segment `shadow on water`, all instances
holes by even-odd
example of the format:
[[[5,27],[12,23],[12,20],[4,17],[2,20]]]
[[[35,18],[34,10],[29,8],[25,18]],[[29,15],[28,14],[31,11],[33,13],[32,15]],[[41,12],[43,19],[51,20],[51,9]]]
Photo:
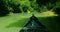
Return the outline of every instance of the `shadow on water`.
[[[60,21],[58,18],[60,17],[55,16],[53,17],[38,17],[38,20],[45,26],[52,32],[60,32],[59,28],[60,30],[59,26],[60,28],[60,26],[59,22],[60,24],[59,20]],[[27,18],[23,18],[25,19],[19,20],[16,22],[12,23],[7,26],[6,27],[6,28],[15,27],[22,27],[27,23],[29,19]]]
[[[60,16],[53,16],[55,17],[51,17],[41,18],[37,18],[41,20],[38,20],[44,25],[52,32],[60,32],[60,19],[59,21]]]

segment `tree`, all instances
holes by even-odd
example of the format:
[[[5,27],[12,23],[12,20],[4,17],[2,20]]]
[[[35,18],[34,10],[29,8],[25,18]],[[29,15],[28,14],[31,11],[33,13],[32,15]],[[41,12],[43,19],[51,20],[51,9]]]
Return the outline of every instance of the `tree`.
[[[60,7],[58,7],[53,10],[56,14],[60,15]]]
[[[19,9],[20,4],[15,5],[17,4],[12,4],[12,6],[11,6],[13,9],[14,10],[13,13],[21,13],[20,7]]]
[[[25,4],[22,8],[24,12],[28,12],[27,11],[28,8]]]
[[[9,11],[6,4],[4,0],[0,0],[0,16],[5,16],[9,14]]]
[[[49,2],[46,6],[48,10],[50,10],[54,8],[55,6],[55,4],[50,3]]]
[[[34,11],[41,12],[40,7],[36,2],[37,1],[34,0],[30,1],[30,3],[31,8],[35,9],[34,10]]]
[[[16,4],[11,0],[12,1],[8,1],[8,6],[12,8],[13,9],[12,12],[15,13],[21,13],[22,12],[19,7],[20,7],[20,4]]]
[[[36,3],[40,6],[46,6],[48,10],[49,10],[53,9],[56,5],[57,2],[60,2],[60,0],[52,0],[54,1],[50,0],[36,0]]]
[[[48,4],[48,0],[36,0],[37,3],[41,6],[42,5],[46,5],[47,2]]]
[[[58,0],[53,0],[55,1],[50,0],[36,0],[37,3],[41,6],[41,5],[45,5],[49,3],[55,4],[56,2],[56,1],[60,1]]]

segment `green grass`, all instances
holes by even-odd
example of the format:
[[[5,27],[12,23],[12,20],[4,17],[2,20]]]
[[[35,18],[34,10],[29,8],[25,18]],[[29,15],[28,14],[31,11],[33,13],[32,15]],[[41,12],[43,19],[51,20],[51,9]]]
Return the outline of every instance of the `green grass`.
[[[0,18],[0,32],[18,32],[22,26],[23,26],[25,22],[25,18],[28,18],[31,16],[27,16],[30,14],[27,15],[23,14],[11,14],[9,16],[1,17]],[[28,20],[29,19],[27,19],[27,20]],[[20,20],[21,20],[21,21],[20,22]],[[20,28],[20,26],[21,26],[21,27]]]
[[[22,27],[27,23],[29,19],[32,15],[32,13],[28,14],[29,13],[23,13],[15,14],[11,13],[13,14],[8,15],[10,16],[0,17],[0,32],[19,32]],[[35,15],[43,25],[45,25],[47,29],[48,29],[52,32],[56,32],[58,31],[59,32],[58,28],[57,31],[56,30],[57,27],[56,26],[57,23],[55,21],[53,17],[53,16],[44,15],[44,13],[40,13],[34,12]]]

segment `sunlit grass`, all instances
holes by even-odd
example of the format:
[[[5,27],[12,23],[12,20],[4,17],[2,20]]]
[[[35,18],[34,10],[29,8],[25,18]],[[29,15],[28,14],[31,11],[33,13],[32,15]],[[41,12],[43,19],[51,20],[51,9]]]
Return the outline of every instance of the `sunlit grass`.
[[[44,14],[42,15],[47,16],[56,16],[58,15],[51,11],[47,11],[42,13]]]

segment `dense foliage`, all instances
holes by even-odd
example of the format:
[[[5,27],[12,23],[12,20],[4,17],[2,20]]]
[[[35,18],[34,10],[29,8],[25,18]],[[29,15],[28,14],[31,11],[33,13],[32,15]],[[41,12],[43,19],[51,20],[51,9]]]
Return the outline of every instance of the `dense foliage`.
[[[10,13],[9,12],[9,11],[5,2],[6,1],[0,0],[0,16],[4,16]]]
[[[58,7],[53,10],[56,14],[60,15],[60,7]]]
[[[17,0],[19,1],[15,0],[0,0],[0,15],[6,15],[10,13],[8,12],[17,13],[28,12],[29,10],[30,13],[35,11],[41,13],[39,12],[47,11],[53,9],[53,11],[54,11],[58,14],[60,12],[57,13],[57,10],[60,10],[56,8],[60,6],[60,0],[53,0],[55,1],[49,0]]]

